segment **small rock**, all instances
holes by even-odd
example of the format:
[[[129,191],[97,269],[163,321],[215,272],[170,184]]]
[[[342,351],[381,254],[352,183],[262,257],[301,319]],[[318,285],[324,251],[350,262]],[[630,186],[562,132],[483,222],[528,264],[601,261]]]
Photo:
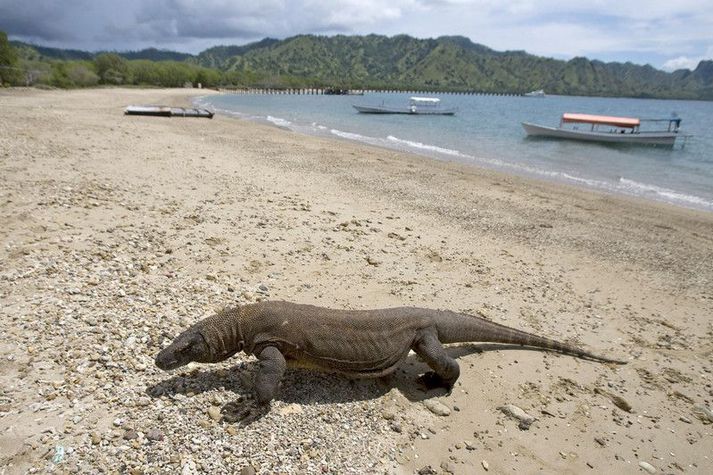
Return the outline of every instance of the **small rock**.
[[[536,419],[532,416],[527,413],[522,409],[512,404],[507,404],[498,408],[500,410],[507,415],[516,419],[520,421],[518,427],[522,430],[528,430],[530,426]]]
[[[91,441],[93,445],[97,445],[101,443],[102,438],[100,433],[95,431],[91,433]]]
[[[261,283],[258,287],[259,291],[264,292],[268,292],[269,290],[268,286],[263,283]]]
[[[485,471],[488,471],[489,469],[489,464],[486,460],[482,460],[481,463],[482,466]]]
[[[390,427],[393,431],[398,433],[402,433],[402,427],[400,423],[395,421],[392,421],[390,425]]]
[[[657,469],[650,464],[644,461],[640,461],[638,465],[644,470],[649,473],[654,475],[657,471]]]
[[[366,260],[368,264],[376,267],[380,265],[381,263],[382,262],[370,256],[369,255],[366,259]]]
[[[256,472],[255,468],[251,465],[247,465],[240,470],[240,475],[254,475],[257,473]]]
[[[160,430],[156,429],[152,429],[147,432],[146,437],[148,440],[153,441],[159,441],[163,440],[164,436]]]
[[[437,472],[429,465],[427,465],[418,470],[417,474],[422,475],[436,475]]]
[[[445,472],[453,474],[456,470],[456,469],[455,465],[451,462],[445,461],[440,464],[441,469]]]
[[[382,417],[386,420],[394,420],[396,415],[394,410],[390,408],[387,408],[382,411]]]
[[[703,404],[695,404],[693,407],[693,412],[699,419],[705,423],[713,422],[713,411],[709,408]]]
[[[126,440],[133,440],[138,438],[138,434],[135,430],[131,429],[124,431],[123,438]]]
[[[279,408],[278,413],[283,416],[294,414],[299,414],[303,413],[303,408],[299,405],[295,403],[291,403]]]
[[[428,399],[423,402],[426,407],[433,413],[440,416],[448,416],[451,414],[451,410],[449,408],[439,401],[431,399]]]
[[[215,421],[220,421],[222,417],[222,415],[219,407],[214,406],[210,406],[207,411],[207,412],[211,419]]]
[[[465,440],[464,443],[466,449],[470,451],[476,450],[476,448],[472,441],[468,440]]]
[[[612,393],[601,388],[595,388],[595,393],[603,395],[609,398],[615,406],[622,410],[626,412],[632,412],[632,406],[622,397],[618,395]]]

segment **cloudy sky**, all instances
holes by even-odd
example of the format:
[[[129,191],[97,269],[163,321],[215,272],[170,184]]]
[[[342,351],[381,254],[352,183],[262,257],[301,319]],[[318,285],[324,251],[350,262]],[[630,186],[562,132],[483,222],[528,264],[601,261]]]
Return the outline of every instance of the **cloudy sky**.
[[[669,70],[687,67],[693,69],[700,59],[713,59],[713,0],[591,0],[572,2],[555,0],[194,0],[0,0],[0,30],[6,31],[11,38],[48,46],[89,50],[124,50],[151,47],[194,53],[218,44],[242,44],[267,37],[283,38],[302,33],[323,34],[407,34],[420,38],[448,35],[462,35],[497,50],[517,49],[540,55],[565,59],[581,56],[609,61],[630,61]]]

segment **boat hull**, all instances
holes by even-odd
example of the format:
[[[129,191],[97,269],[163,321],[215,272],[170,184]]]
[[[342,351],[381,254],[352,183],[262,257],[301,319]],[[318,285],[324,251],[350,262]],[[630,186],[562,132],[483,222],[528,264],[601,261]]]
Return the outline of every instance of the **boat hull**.
[[[531,123],[523,122],[522,125],[527,135],[552,138],[583,141],[610,143],[648,145],[673,146],[677,137],[677,133],[673,132],[648,132],[626,133],[617,133],[577,130],[566,129],[543,126]]]
[[[412,109],[407,107],[401,108],[393,108],[382,106],[374,106],[352,105],[359,113],[380,114],[396,114],[419,115],[455,115],[456,109],[452,108],[439,108],[435,109],[423,108],[418,108]]]
[[[190,108],[159,106],[137,106],[131,105],[126,108],[124,112],[127,115],[142,115],[149,116],[172,117],[189,117],[212,118],[214,114],[210,111],[205,109]]]

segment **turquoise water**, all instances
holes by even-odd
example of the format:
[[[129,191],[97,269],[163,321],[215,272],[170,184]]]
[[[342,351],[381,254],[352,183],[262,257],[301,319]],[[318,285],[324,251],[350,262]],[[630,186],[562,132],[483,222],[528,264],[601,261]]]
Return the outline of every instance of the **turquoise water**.
[[[431,95],[441,98],[443,106],[457,106],[459,110],[455,116],[374,115],[357,113],[350,104],[382,104],[400,106],[407,104],[409,93],[370,93],[363,96],[273,95],[249,95],[229,94],[210,96],[199,99],[201,105],[214,108],[216,112],[275,124],[301,133],[342,138],[495,169],[506,172],[670,203],[691,208],[713,211],[713,106],[710,102],[552,96],[541,98],[497,96]],[[674,149],[609,145],[527,138],[520,124],[524,121],[556,126],[563,111],[647,118],[669,118],[673,112],[682,118],[682,133],[693,135],[683,148],[678,144]]]

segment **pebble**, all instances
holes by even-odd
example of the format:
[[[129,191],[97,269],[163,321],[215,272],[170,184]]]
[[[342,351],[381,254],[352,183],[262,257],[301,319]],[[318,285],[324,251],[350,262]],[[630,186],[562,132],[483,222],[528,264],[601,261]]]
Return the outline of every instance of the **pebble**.
[[[429,465],[427,465],[418,470],[418,475],[436,475],[437,472]]]
[[[638,464],[642,469],[651,474],[654,474],[658,471],[655,467],[648,463],[644,461],[640,461]]]
[[[482,460],[481,463],[482,466],[485,471],[488,471],[489,469],[489,464],[486,460]]]
[[[95,431],[91,433],[91,441],[93,445],[97,445],[101,443],[102,438],[100,433]]]
[[[127,430],[126,430],[122,437],[126,440],[133,440],[138,438],[138,434],[135,430],[131,429]]]
[[[432,399],[428,399],[423,401],[424,405],[433,413],[440,416],[448,416],[451,414],[451,410],[441,402],[437,400]]]
[[[214,406],[210,406],[207,410],[207,412],[211,419],[215,421],[220,421],[222,417],[221,411],[219,407]]]
[[[240,475],[256,475],[256,471],[254,467],[252,465],[248,465],[243,467],[240,471]]]
[[[381,265],[381,261],[378,260],[370,256],[369,255],[366,259],[367,263],[370,265],[377,267],[380,265]]]
[[[701,420],[705,422],[713,422],[713,411],[705,405],[700,403],[694,405],[692,410],[695,415]]]
[[[536,419],[532,416],[527,413],[522,409],[512,404],[507,404],[498,408],[498,409],[507,415],[520,421],[518,427],[522,430],[528,430],[530,426]]]
[[[163,440],[164,436],[163,434],[160,430],[156,429],[152,429],[147,432],[146,437],[148,440],[153,441],[159,441]]]
[[[441,469],[445,472],[451,474],[455,473],[456,469],[455,465],[451,462],[445,461],[440,464]]]

